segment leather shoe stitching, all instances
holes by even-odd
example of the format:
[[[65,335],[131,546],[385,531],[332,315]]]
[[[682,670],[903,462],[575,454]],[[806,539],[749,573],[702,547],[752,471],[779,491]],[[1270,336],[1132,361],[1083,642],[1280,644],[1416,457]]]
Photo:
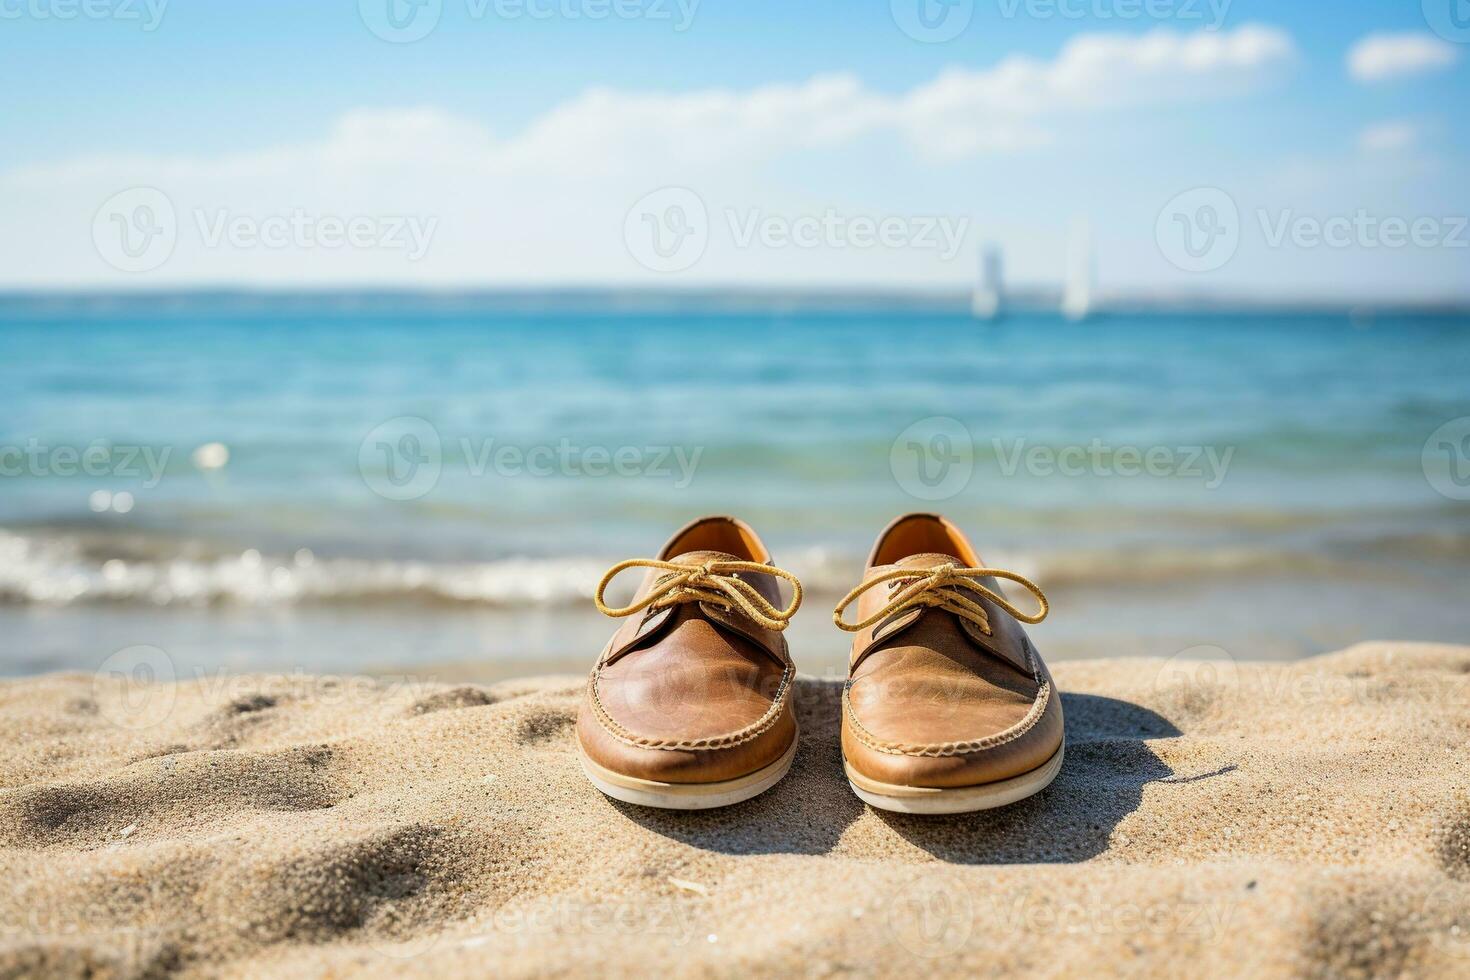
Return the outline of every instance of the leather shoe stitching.
[[[966,754],[998,747],[1021,737],[1039,722],[1044,713],[1051,694],[1051,683],[1043,684],[1026,717],[1011,728],[987,737],[972,740],[937,743],[913,744],[883,741],[866,729],[858,719],[850,698],[851,680],[844,686],[843,703],[845,716],[852,723],[854,735],[865,745],[873,750],[887,754],[926,757],[944,757]]]
[[[778,721],[787,702],[794,671],[788,665],[784,670],[776,695],[771,705],[760,718],[741,729],[722,735],[693,740],[678,740],[656,739],[637,735],[625,728],[613,719],[600,700],[597,684],[601,671],[595,671],[590,679],[588,691],[594,715],[600,726],[617,740],[634,747],[664,750],[710,750],[736,747],[753,740],[771,729]]]

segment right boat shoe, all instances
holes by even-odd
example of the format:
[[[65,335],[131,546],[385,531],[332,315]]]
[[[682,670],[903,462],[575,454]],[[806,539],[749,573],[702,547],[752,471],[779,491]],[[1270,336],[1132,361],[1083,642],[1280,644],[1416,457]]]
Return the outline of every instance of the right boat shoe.
[[[604,794],[624,802],[671,809],[702,809],[742,802],[775,785],[789,769],[796,751],[797,729],[792,702],[795,670],[782,632],[802,600],[797,577],[773,565],[768,551],[750,526],[732,517],[700,518],[676,532],[656,558],[627,560],[611,568],[597,588],[596,605],[607,615],[626,618],[602,652],[590,676],[576,724],[581,763],[588,778]],[[603,596],[612,579],[631,567],[647,570],[629,605],[609,608]],[[792,601],[782,606],[780,583],[783,578],[792,587]]]
[[[855,634],[843,702],[841,740],[846,775],[855,794],[875,808],[910,813],[961,813],[1006,805],[1043,790],[1060,771],[1063,757],[1063,718],[1060,697],[1045,666],[1020,624],[1041,622],[1049,607],[1038,586],[1012,572],[984,567],[969,541],[953,523],[936,514],[910,514],[894,520],[878,537],[862,581],[834,610],[834,623]],[[998,579],[1010,580],[1031,592],[1040,605],[1037,614],[1023,613],[1001,594]],[[842,615],[855,602],[857,621],[847,622]]]

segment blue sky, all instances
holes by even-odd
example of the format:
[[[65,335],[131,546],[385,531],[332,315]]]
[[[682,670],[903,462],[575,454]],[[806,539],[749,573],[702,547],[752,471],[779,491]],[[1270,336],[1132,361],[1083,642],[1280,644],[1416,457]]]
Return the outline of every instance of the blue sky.
[[[12,232],[0,248],[0,284],[55,287],[398,282],[409,285],[607,282],[672,286],[746,282],[947,285],[969,281],[980,242],[1001,243],[1012,279],[1058,279],[1070,229],[1087,219],[1102,290],[1198,289],[1290,295],[1470,296],[1470,252],[1453,226],[1470,208],[1466,179],[1470,47],[1436,35],[1419,3],[1151,0],[1168,17],[1147,17],[1136,0],[973,0],[971,18],[953,40],[923,44],[899,29],[903,0],[787,3],[764,0],[625,0],[640,17],[587,19],[599,0],[539,0],[552,17],[500,16],[475,0],[443,0],[435,29],[414,43],[388,44],[367,28],[356,0],[309,3],[164,0],[155,30],[147,0],[92,0],[117,16],[61,18],[71,0],[0,0],[0,80],[12,94],[0,119],[0,217]],[[393,247],[330,249],[299,239],[282,248],[207,241],[215,218],[257,223],[293,212],[322,217],[420,217],[433,242],[414,260]],[[106,199],[139,185],[164,191],[180,225],[176,249],[159,268],[121,272],[98,254],[92,222]],[[1158,241],[1157,216],[1178,193],[1201,186],[1223,190],[1240,211],[1239,245],[1221,268],[1181,270]],[[692,266],[668,272],[642,264],[623,220],[643,195],[671,186],[693,190],[708,215],[707,246]],[[748,221],[815,222],[834,215],[843,226],[859,218],[902,220],[912,236],[930,218],[964,223],[964,248],[953,255],[921,246],[872,247],[828,236],[810,248],[739,239]],[[1433,244],[1385,247],[1360,232],[1344,248],[1311,244],[1310,225],[1365,212],[1372,219],[1434,220]],[[1203,72],[1189,38],[1204,34],[1233,40]],[[1307,218],[1306,243],[1270,242],[1269,227],[1296,227]],[[1377,48],[1354,77],[1349,55],[1376,36]],[[999,68],[1020,56],[1033,69],[1013,85]]]

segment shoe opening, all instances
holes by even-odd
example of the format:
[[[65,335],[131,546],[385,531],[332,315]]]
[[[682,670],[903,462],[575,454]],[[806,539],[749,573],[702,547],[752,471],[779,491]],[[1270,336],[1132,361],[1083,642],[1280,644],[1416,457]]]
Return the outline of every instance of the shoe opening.
[[[954,557],[958,563],[967,566],[980,566],[980,560],[973,547],[960,529],[939,514],[913,513],[896,518],[881,534],[869,559],[870,566],[895,564],[906,557],[918,554],[940,554]]]
[[[770,555],[756,533],[748,524],[733,517],[711,516],[696,520],[675,533],[659,557],[666,559],[693,551],[711,551],[732,555],[738,559],[766,563],[770,562]]]

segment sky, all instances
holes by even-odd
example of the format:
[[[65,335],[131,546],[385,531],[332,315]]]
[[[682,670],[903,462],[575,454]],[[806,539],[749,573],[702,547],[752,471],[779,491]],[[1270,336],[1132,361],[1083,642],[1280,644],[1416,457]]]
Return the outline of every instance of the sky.
[[[0,289],[364,286],[963,287],[974,281],[981,249],[999,248],[1008,283],[1056,283],[1065,275],[1068,251],[1082,241],[1100,293],[1203,292],[1248,298],[1470,300],[1470,112],[1470,0],[1294,0],[470,0],[254,0],[0,0],[0,192]]]

